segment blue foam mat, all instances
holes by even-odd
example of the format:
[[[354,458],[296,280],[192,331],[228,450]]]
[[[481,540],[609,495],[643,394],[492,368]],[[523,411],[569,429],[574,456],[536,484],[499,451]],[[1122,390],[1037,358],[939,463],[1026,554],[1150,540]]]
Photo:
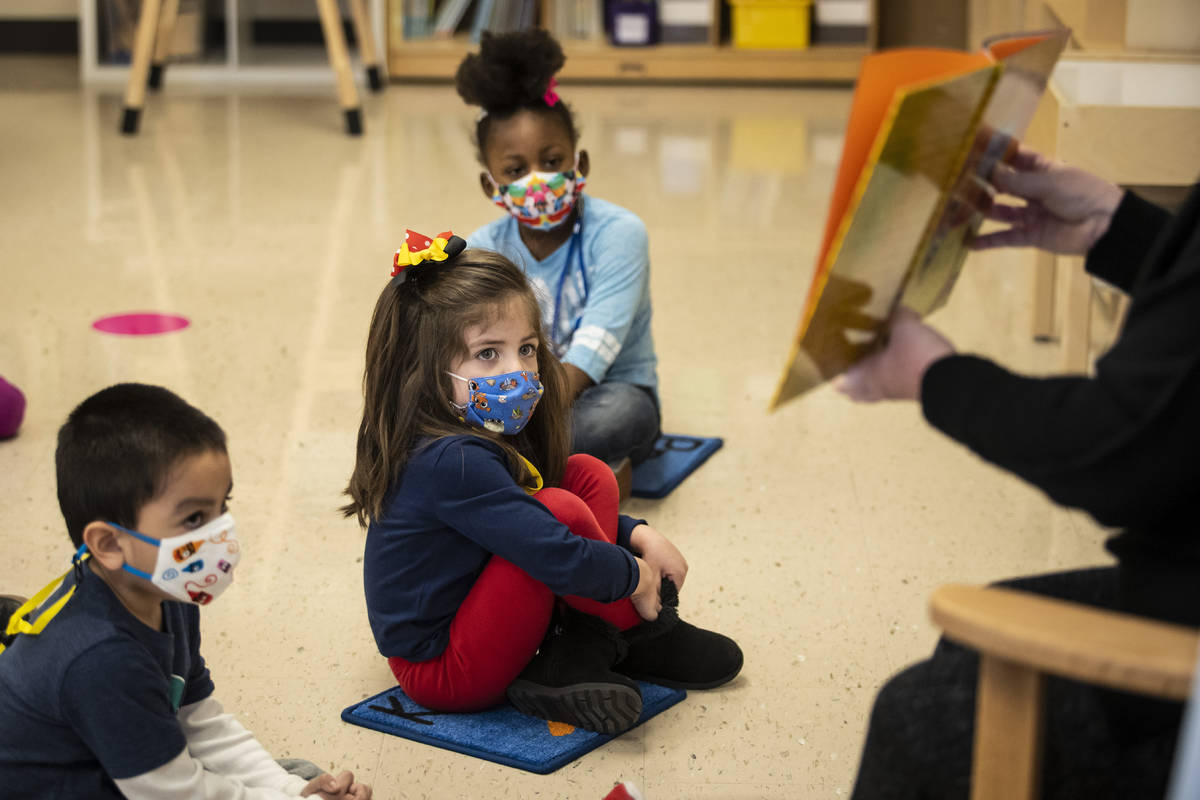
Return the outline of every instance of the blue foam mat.
[[[632,493],[635,497],[658,499],[667,495],[723,445],[723,439],[718,437],[699,437],[664,434],[657,440],[653,454],[645,461],[637,465],[633,470]]]
[[[473,713],[434,712],[415,703],[397,686],[345,708],[340,717],[346,722],[539,774],[550,773],[609,741],[615,737],[577,729],[555,735],[545,720],[523,714],[507,703],[485,711]],[[643,709],[638,725],[684,699],[687,691],[638,681],[643,700]]]

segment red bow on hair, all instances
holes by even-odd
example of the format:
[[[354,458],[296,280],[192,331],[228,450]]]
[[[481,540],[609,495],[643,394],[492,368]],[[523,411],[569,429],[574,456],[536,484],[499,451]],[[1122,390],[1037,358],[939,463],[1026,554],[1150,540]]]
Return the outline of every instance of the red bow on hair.
[[[560,99],[558,95],[554,90],[558,86],[556,79],[552,77],[549,82],[546,91],[543,96],[544,102],[549,106],[554,106]]]
[[[451,231],[441,232],[437,237],[432,239],[422,234],[406,229],[405,243],[394,253],[392,277],[400,275],[407,267],[417,265],[425,261],[445,261],[449,256],[445,249],[450,239],[453,235]]]

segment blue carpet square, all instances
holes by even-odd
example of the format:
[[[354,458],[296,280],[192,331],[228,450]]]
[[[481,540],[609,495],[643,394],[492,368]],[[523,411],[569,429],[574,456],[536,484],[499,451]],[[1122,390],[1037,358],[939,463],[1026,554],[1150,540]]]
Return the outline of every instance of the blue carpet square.
[[[485,711],[474,713],[455,713],[431,711],[415,703],[397,686],[343,709],[342,721],[539,774],[551,773],[615,737],[553,723],[559,734],[551,732],[551,723],[522,713],[507,703]],[[643,709],[638,725],[684,699],[687,691],[638,681],[643,698]]]
[[[716,437],[698,437],[663,434],[656,442],[653,454],[645,461],[637,465],[633,471],[632,494],[636,497],[659,499],[667,495],[723,445],[723,439]]]

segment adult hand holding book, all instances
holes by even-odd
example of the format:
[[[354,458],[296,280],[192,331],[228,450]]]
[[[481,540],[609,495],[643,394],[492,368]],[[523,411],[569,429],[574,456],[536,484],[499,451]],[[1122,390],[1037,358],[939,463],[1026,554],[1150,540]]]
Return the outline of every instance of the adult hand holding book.
[[[1085,255],[1108,228],[1123,193],[1119,187],[1088,172],[1053,160],[1023,145],[1004,162],[996,165],[990,178],[993,191],[1023,200],[1024,206],[1000,202],[983,204],[986,218],[1008,224],[1008,228],[977,236],[969,245],[972,250],[1005,247],[1034,247],[1056,253]],[[926,369],[934,362],[954,352],[953,345],[909,308],[898,306],[889,323],[884,346],[856,363],[835,380],[835,388],[857,402],[874,402],[882,400],[920,400],[920,386]]]
[[[996,164],[1017,154],[1016,144],[1029,122],[1069,34],[1068,30],[1003,37],[990,41],[979,54],[923,48],[884,51],[863,59],[821,248],[788,362],[771,404],[773,408],[845,372],[849,367],[881,348],[888,320],[901,305],[923,317],[944,303],[992,198],[988,180]],[[869,325],[848,326],[846,286],[858,287],[853,310],[859,321],[870,319]]]
[[[934,329],[924,324],[915,312],[903,306],[896,310],[889,327],[887,341],[883,348],[858,362],[834,381],[835,388],[856,402],[875,402],[883,400],[920,400],[921,383],[926,370],[936,361],[955,352],[953,345]]]
[[[972,249],[1004,247],[1034,247],[1056,253],[1080,255],[1086,254],[1107,229],[1122,196],[1122,190],[1114,184],[1083,170],[1055,161],[1023,145],[1008,162],[996,165],[991,178],[996,191],[1025,200],[1024,206],[995,203],[986,212],[986,218],[1009,224],[1009,228],[978,236],[969,244]]]

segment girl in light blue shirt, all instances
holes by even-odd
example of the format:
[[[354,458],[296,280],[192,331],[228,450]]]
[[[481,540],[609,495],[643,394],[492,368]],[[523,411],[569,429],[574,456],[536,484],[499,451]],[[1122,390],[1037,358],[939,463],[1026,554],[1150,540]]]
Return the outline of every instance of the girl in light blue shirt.
[[[523,268],[538,292],[545,328],[568,373],[572,410],[573,451],[595,455],[621,472],[625,458],[636,464],[650,455],[661,430],[655,353],[651,329],[648,240],[645,226],[635,214],[612,203],[582,194],[590,166],[587,151],[577,149],[578,133],[570,110],[557,94],[554,75],[566,61],[561,48],[544,30],[531,30],[499,35],[484,34],[479,53],[468,55],[457,70],[456,89],[467,103],[483,107],[475,129],[484,195],[509,213],[470,235],[471,245],[495,250]]]

